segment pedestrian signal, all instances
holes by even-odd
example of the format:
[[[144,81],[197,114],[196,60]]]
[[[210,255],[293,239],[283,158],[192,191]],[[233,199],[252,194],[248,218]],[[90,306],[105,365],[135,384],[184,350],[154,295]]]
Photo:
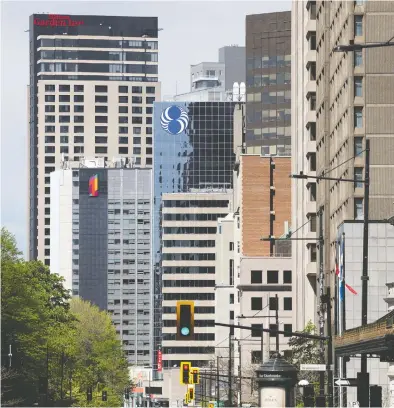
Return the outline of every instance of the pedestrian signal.
[[[194,388],[189,388],[188,392],[189,394],[189,400],[192,401],[194,400]]]
[[[192,379],[191,383],[194,384],[199,384],[200,376],[199,372],[199,368],[192,368],[191,371],[191,375]]]
[[[107,391],[102,391],[102,401],[107,401]]]

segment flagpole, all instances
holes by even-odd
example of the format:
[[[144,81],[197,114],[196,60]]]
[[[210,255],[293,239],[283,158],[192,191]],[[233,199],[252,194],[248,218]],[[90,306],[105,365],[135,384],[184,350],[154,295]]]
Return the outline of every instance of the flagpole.
[[[342,256],[341,249],[342,251],[341,242],[340,238],[336,243],[337,263],[337,267],[339,271],[339,276],[337,277],[338,283],[338,296],[337,294],[338,302],[338,307],[337,305],[338,311],[338,335],[341,336],[342,334],[342,325],[343,321],[342,316],[343,312],[341,298],[341,278],[342,280],[341,271],[342,266],[341,264]],[[343,389],[341,385],[339,387],[339,407],[343,408]],[[339,357],[339,378],[342,379],[343,377],[343,361],[342,357]]]
[[[345,253],[346,253],[345,248],[345,232],[343,232],[342,237],[342,269],[344,284],[345,286],[346,282]],[[346,286],[343,291],[342,317],[342,327],[343,333],[346,329]],[[343,378],[347,378],[347,374],[346,365],[347,365],[346,358],[342,358],[342,370]],[[344,404],[345,408],[347,405],[347,389],[348,388],[344,387],[342,393],[342,400]]]

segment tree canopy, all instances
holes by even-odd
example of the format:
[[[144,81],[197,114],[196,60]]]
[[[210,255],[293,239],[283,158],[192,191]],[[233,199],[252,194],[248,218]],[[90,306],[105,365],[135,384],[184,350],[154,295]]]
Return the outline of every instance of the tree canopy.
[[[1,305],[2,309],[1,322],[2,380],[2,406],[32,406],[36,403],[49,406],[74,404],[80,406],[121,406],[124,388],[129,385],[127,362],[109,314],[80,299],[72,299],[63,285],[63,279],[55,273],[50,273],[49,268],[37,261],[24,261],[17,247],[14,236],[2,227],[1,234],[1,288],[2,292]],[[93,401],[87,403],[87,387],[93,387]],[[101,401],[101,390],[106,390],[108,397],[106,402]]]

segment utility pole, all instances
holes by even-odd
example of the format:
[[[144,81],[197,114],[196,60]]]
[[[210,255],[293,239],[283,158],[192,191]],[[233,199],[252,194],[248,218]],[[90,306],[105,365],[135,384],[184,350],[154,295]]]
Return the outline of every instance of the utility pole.
[[[366,138],[365,160],[364,195],[364,212],[363,235],[363,253],[362,280],[362,314],[361,325],[364,326],[368,324],[368,282],[369,278],[368,273],[368,249],[369,227],[369,204],[370,164],[370,142],[368,138]],[[367,371],[367,354],[361,354],[361,374],[360,379],[363,383],[363,387],[359,387],[362,395],[358,395],[358,399],[360,406],[369,406],[369,374]]]
[[[333,399],[334,394],[333,379],[333,370],[330,369],[333,364],[333,355],[332,332],[332,328],[331,321],[332,317],[331,308],[331,289],[328,284],[326,291],[326,296],[327,318],[328,323],[327,326],[327,335],[329,339],[328,342],[328,355],[327,364],[329,369],[327,373],[328,377],[328,406],[333,408],[334,404]]]
[[[219,356],[217,356],[216,373],[216,386],[217,384],[216,391],[216,398],[217,406],[219,406],[220,398],[220,394],[219,371]]]
[[[261,327],[261,364],[265,363],[264,362],[264,329],[263,331],[264,327],[264,324],[262,324]]]
[[[242,354],[241,339],[239,339],[238,342],[239,361],[238,378],[239,376],[239,397],[238,406],[242,406]]]
[[[276,320],[276,325],[278,331],[279,329],[279,311],[278,313],[279,305],[278,296],[279,295],[275,294],[276,304],[275,316]],[[279,334],[277,331],[276,336],[276,352],[279,353]]]
[[[321,337],[324,337],[324,325],[325,321],[324,316],[324,274],[323,251],[324,253],[323,244],[324,240],[323,235],[323,211],[322,206],[319,211],[319,333]],[[321,370],[320,374],[319,387],[319,404],[316,404],[316,406],[325,406],[325,395],[324,391],[325,379],[325,372]],[[324,340],[320,340],[320,363],[325,365]]]
[[[229,368],[228,377],[228,383],[229,381],[228,388],[228,399],[229,407],[232,407],[232,343],[231,332],[230,330],[229,341],[229,357],[228,370]]]
[[[209,400],[211,400],[212,392],[212,375],[213,377],[212,372],[213,372],[212,365],[212,361],[210,362],[209,379],[209,391],[208,396]]]

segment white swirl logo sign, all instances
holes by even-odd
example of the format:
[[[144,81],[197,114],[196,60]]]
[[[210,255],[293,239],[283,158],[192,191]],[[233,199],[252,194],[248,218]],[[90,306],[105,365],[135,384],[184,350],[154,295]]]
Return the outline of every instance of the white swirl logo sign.
[[[189,118],[187,112],[183,108],[179,106],[174,105],[165,109],[162,113],[160,119],[162,128],[169,133],[173,135],[177,135],[184,131],[187,127],[189,122]]]

